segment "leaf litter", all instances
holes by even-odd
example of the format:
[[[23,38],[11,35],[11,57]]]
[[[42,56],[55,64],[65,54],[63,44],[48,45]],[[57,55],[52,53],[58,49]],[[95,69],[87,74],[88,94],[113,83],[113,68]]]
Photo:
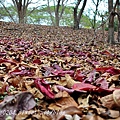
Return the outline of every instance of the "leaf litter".
[[[1,22],[0,25],[1,34],[0,37],[0,120],[57,120],[120,120],[119,110],[120,112],[120,45],[110,45],[106,43],[102,38],[101,31],[98,32],[97,38],[93,42],[92,39],[95,33],[91,30],[87,29],[73,30],[68,27],[55,27],[49,26],[31,25],[27,25]],[[106,40],[107,38],[107,31],[106,33]]]

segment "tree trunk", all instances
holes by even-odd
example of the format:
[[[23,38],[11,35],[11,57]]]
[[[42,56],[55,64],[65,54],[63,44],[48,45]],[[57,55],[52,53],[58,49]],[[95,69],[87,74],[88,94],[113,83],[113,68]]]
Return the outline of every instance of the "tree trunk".
[[[18,12],[19,22],[20,23],[26,23],[25,17],[26,15],[22,13],[24,12],[20,11]]]
[[[107,42],[111,44],[115,43],[114,42],[114,13],[111,13],[113,9],[113,0],[108,0],[108,10],[110,14],[109,22],[109,26],[107,27],[109,27],[108,34],[108,41]]]
[[[56,26],[59,26],[59,14],[60,2],[62,0],[58,0],[56,8],[55,14]]]
[[[87,0],[84,0],[82,7],[78,14],[77,15],[78,7],[80,4],[81,0],[78,0],[74,9],[74,15],[73,13],[74,17],[74,29],[79,29],[79,26],[80,22],[84,9],[86,5]]]
[[[120,42],[120,0],[118,3],[118,12],[117,10],[118,14],[118,42]]]
[[[94,17],[93,22],[93,29],[95,29],[96,25],[96,18],[98,11],[98,7],[100,2],[101,1],[97,0],[97,2],[96,4],[94,0],[93,2],[95,5],[95,9],[94,16],[93,19]]]
[[[113,44],[114,42],[114,15],[111,14],[109,22],[109,26],[108,35],[108,43]]]
[[[27,8],[30,3],[30,1],[28,0],[12,0],[13,3],[17,10],[18,15],[19,23],[26,23],[26,16]]]
[[[79,29],[79,23],[77,17],[77,10],[78,9],[74,8],[74,29]]]
[[[79,11],[78,18],[78,22],[80,23],[81,18],[86,5],[87,1],[88,0],[84,0],[81,10]]]

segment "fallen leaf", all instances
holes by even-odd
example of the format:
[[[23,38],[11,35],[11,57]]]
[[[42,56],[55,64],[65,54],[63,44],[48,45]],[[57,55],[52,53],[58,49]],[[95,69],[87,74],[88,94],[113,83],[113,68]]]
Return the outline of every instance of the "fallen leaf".
[[[15,95],[7,96],[6,96],[2,102],[1,101],[0,105],[1,113],[3,114],[0,114],[0,118],[2,118],[4,120],[6,120],[4,119],[8,116],[6,115],[10,115],[12,118],[13,120],[15,116],[18,112],[26,110],[24,111],[26,111],[31,109],[35,107],[36,103],[34,99],[32,94],[28,92],[23,92]]]
[[[61,110],[62,110],[68,107],[73,106],[77,107],[78,105],[72,97],[68,96],[69,97],[65,97],[58,99],[60,100],[56,100],[56,103],[51,103],[48,108],[51,110],[58,110],[56,111]]]

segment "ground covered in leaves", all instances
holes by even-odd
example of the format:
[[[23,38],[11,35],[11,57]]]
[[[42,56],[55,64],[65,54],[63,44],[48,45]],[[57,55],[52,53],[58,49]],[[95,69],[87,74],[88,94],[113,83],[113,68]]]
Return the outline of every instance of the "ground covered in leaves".
[[[103,38],[101,30],[95,35],[93,30],[86,29],[74,30],[68,27],[59,27],[31,25],[26,25],[10,23],[0,22],[0,120],[113,120],[120,120],[120,74],[120,45],[110,45],[106,44],[107,32]]]

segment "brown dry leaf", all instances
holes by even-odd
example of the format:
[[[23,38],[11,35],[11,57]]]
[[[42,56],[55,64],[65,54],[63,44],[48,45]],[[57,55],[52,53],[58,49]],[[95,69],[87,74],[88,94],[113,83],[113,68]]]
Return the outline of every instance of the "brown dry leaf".
[[[100,99],[103,105],[104,106],[108,108],[112,108],[115,103],[113,99],[113,95],[111,94],[106,96],[105,96]]]
[[[113,118],[114,119],[119,118],[120,114],[119,115],[119,111],[113,110],[108,110],[110,111],[109,116]]]
[[[61,77],[61,79],[59,81],[53,80],[52,81],[59,85],[66,86],[67,84],[66,78],[65,77]]]
[[[39,120],[53,120],[53,118],[49,115],[47,115],[43,113],[44,114],[39,113],[34,115],[33,116],[33,117]]]
[[[89,103],[88,105],[89,100],[88,102],[89,96],[83,98],[82,96],[78,98],[78,101],[79,107],[89,107]]]
[[[76,114],[81,116],[83,114],[81,109],[79,109],[75,106],[72,106],[68,107],[64,109],[63,110],[58,112],[55,116],[55,119],[52,120],[64,120],[65,119],[65,115],[72,115],[70,116],[74,115],[73,116]]]
[[[113,92],[113,99],[115,103],[114,107],[116,107],[120,108],[120,89],[116,90]]]
[[[73,115],[66,114],[65,117],[66,120],[80,120],[80,117],[76,114],[72,116]]]
[[[119,117],[115,119],[114,120],[120,120],[120,117]],[[113,120],[114,119],[107,119],[109,120]]]
[[[4,81],[7,81],[11,76],[8,74],[4,75],[4,79],[3,77]]]
[[[33,94],[35,98],[43,99],[44,97],[44,96],[38,89],[34,87],[35,88],[33,88],[29,90],[27,90]]]
[[[61,97],[65,98],[63,97],[69,97],[69,94],[65,91],[61,92],[63,91],[58,92],[55,96],[55,98],[63,98]]]
[[[64,58],[68,61],[66,62],[70,62],[72,59],[72,57],[66,57]]]
[[[58,100],[57,99],[55,103],[51,103],[48,108],[51,110],[58,110],[56,111],[61,110],[62,110],[68,107],[73,106],[78,107],[78,105],[75,101],[71,96],[67,97],[61,98]]]
[[[120,90],[118,89],[119,90],[115,90],[113,93],[113,94],[108,95],[101,98],[101,101],[104,106],[111,109],[111,108],[115,107],[116,108],[120,108]]]
[[[5,82],[0,81],[0,94],[2,94],[6,91],[6,87],[9,85],[7,84],[9,83]]]
[[[23,81],[22,77],[18,75],[18,76],[8,79],[8,82],[12,84],[11,85],[15,86],[13,87],[18,87],[20,82],[21,84]]]
[[[82,118],[82,120],[106,120],[100,117],[101,116],[93,115],[84,115]]]
[[[28,119],[26,120],[31,119],[45,120],[52,120],[51,116],[49,115],[47,115],[41,112],[37,111],[37,113],[35,110],[31,110],[29,111],[22,111],[17,114],[15,118],[15,120],[21,120]]]
[[[37,68],[35,74],[36,76],[42,78],[43,77],[41,72],[40,72],[39,68]]]
[[[112,81],[118,81],[120,76],[120,74],[116,75],[114,75],[108,78],[107,81],[111,82]]]
[[[29,110],[31,111],[21,111],[15,116],[15,120],[24,120],[25,119],[30,115],[34,114],[36,112],[33,110]]]
[[[31,85],[35,82],[33,81],[26,81],[25,84],[26,87],[29,92],[32,93],[35,98],[43,99],[44,97],[44,95],[40,92],[41,91],[36,88],[37,87],[32,88]]]
[[[100,115],[101,113],[105,113],[106,111],[106,109],[104,108],[96,108],[98,114]]]
[[[29,114],[27,114],[20,112],[22,113],[17,114],[15,118],[15,120],[22,120],[26,119]]]
[[[115,119],[119,117],[119,111],[115,110],[109,110],[111,109],[106,110],[105,108],[96,108],[98,115],[103,116],[107,118],[111,118]]]
[[[32,69],[37,69],[38,67],[37,66],[30,63],[28,64],[22,61],[20,64],[25,67],[34,68]]]
[[[72,79],[69,74],[65,74],[65,77],[67,82],[66,86],[69,88],[73,88],[72,87],[75,83],[79,83],[81,82],[77,82]]]

